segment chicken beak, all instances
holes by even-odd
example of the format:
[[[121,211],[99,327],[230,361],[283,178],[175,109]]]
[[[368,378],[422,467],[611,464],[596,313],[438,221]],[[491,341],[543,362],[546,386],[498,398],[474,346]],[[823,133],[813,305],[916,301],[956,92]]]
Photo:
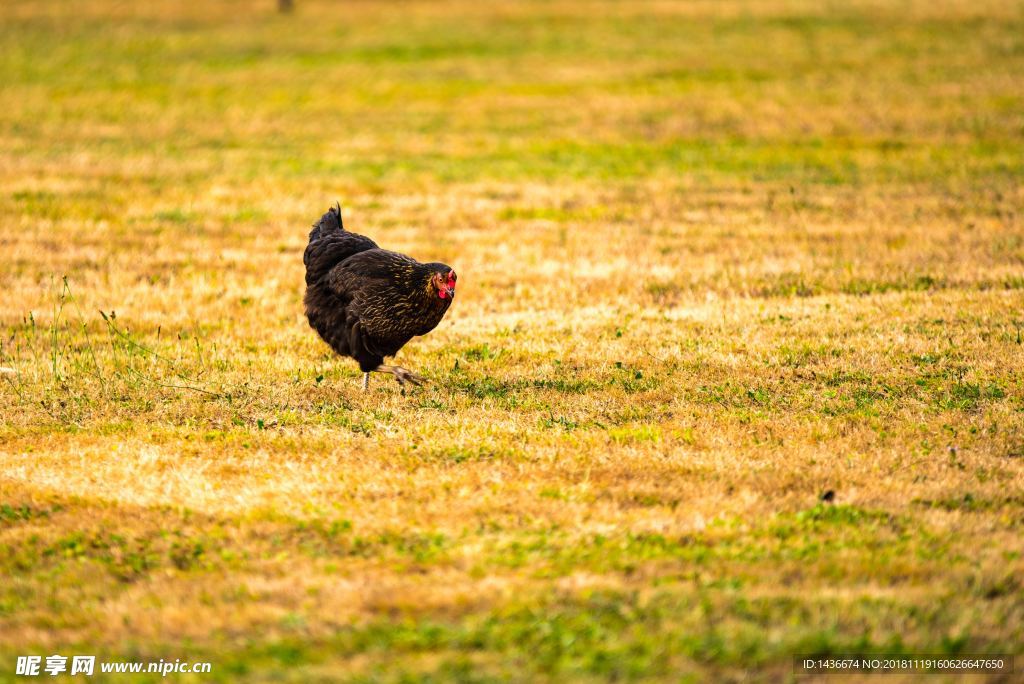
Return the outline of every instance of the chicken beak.
[[[445,290],[446,293],[449,298],[454,299],[455,293],[455,289],[450,287],[446,287]]]

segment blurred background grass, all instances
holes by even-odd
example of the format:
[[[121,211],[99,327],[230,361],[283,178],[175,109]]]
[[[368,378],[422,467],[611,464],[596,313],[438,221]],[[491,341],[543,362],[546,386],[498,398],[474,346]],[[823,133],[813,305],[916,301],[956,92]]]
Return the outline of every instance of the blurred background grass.
[[[297,13],[278,16],[269,2],[169,3],[7,3],[3,28],[4,153],[25,166],[117,174],[126,196],[222,178],[270,181],[295,189],[339,183],[585,179],[622,182],[653,175],[684,176],[690,179],[870,184],[908,182],[1011,184],[1021,174],[1021,14],[1017,3],[838,3],[770,2],[678,3],[526,2],[472,5],[457,3],[300,3]],[[115,215],[124,202],[105,208]]]

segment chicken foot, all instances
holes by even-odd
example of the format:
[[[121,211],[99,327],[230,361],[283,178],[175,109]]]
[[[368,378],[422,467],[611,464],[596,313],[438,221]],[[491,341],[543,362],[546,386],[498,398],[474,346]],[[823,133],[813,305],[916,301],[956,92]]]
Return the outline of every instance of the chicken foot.
[[[425,382],[424,378],[400,366],[393,366],[382,364],[373,370],[373,372],[389,373],[393,375],[404,391],[407,382],[417,386],[421,385]],[[370,372],[365,372],[363,377],[362,388],[364,392],[368,390]]]

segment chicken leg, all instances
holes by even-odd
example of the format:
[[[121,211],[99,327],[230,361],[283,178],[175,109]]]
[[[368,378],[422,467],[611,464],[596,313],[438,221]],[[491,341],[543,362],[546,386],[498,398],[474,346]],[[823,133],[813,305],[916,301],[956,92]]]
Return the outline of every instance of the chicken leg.
[[[398,382],[404,391],[407,382],[417,386],[421,385],[426,381],[422,377],[400,366],[393,366],[382,364],[372,371],[392,374]],[[367,391],[369,382],[369,372],[364,373],[362,387],[363,391]]]

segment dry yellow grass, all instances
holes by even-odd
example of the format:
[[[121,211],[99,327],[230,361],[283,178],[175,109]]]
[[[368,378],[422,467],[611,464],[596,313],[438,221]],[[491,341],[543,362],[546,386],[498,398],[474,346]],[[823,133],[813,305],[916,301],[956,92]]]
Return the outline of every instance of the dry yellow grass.
[[[9,2],[0,9],[0,251],[0,367],[0,559],[0,679],[12,676],[14,654],[59,652],[211,660],[217,679],[368,680],[431,677],[439,680],[772,679],[791,675],[791,655],[808,652],[1022,652],[1024,559],[1024,354],[1023,17],[1019,3],[585,2],[299,3],[294,16],[233,1],[199,6],[89,2]],[[459,270],[459,297],[439,329],[405,348],[398,361],[432,380],[404,397],[387,378],[361,393],[354,363],[333,359],[302,319],[302,251],[309,223],[340,198],[348,227],[423,260],[442,260]]]

